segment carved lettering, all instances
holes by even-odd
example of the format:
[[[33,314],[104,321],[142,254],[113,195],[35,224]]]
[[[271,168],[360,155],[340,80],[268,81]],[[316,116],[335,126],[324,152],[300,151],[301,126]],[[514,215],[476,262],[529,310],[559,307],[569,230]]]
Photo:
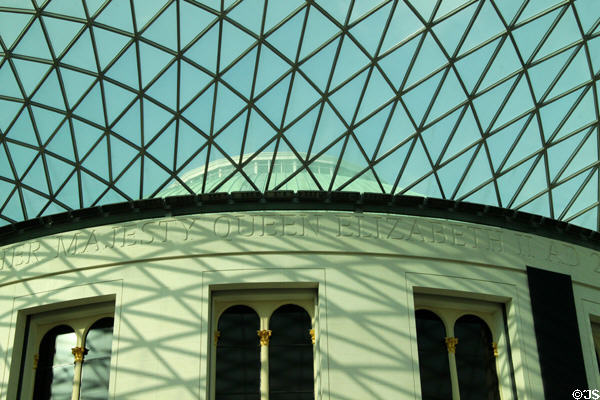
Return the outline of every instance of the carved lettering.
[[[352,223],[351,217],[347,216],[337,216],[338,226],[338,231],[337,236],[340,237],[350,237],[354,236],[354,233],[348,229],[346,229],[351,227],[351,221]]]
[[[220,216],[215,219],[213,226],[213,231],[215,235],[223,239],[228,239],[230,235],[231,231],[231,225],[230,220],[228,216]]]
[[[409,235],[407,240],[412,240],[425,241],[425,239],[421,231],[421,229],[416,219],[414,219],[411,228],[409,232]]]
[[[81,232],[76,232],[71,239],[68,247],[65,246],[64,237],[57,237],[57,242],[56,253],[55,258],[60,256],[62,257],[66,257],[70,255],[75,255],[77,250],[79,237],[81,236]],[[61,251],[62,248],[62,253]]]
[[[392,225],[388,232],[386,236],[387,239],[404,239],[404,235],[402,233],[398,233],[397,230],[398,225],[401,219],[397,218],[386,218],[386,222],[392,222]]]
[[[82,254],[87,252],[87,251],[91,244],[95,249],[95,251],[99,251],[100,247],[99,248],[97,237],[96,239],[95,231],[91,230],[90,234],[86,243],[82,251]]]
[[[180,220],[181,224],[183,225],[185,236],[183,240],[186,241],[190,238],[189,237],[190,232],[196,221],[196,219],[194,218],[186,221],[190,222],[188,223],[190,224],[186,224],[185,220]]]
[[[153,221],[152,221],[144,223],[141,227],[141,231],[151,237],[149,238],[151,239],[141,242],[145,244],[150,244],[154,242],[155,236],[151,229],[147,228],[155,224],[155,222]]]

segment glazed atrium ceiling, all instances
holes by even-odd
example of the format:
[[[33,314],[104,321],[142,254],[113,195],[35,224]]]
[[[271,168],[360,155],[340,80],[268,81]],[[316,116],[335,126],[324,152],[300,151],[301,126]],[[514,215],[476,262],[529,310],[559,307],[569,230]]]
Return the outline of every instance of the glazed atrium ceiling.
[[[469,202],[520,210],[599,230],[599,134],[600,8],[596,0],[557,1],[545,0],[337,0],[0,0],[0,225],[86,207],[169,195],[244,190],[302,190],[351,191],[407,194]]]

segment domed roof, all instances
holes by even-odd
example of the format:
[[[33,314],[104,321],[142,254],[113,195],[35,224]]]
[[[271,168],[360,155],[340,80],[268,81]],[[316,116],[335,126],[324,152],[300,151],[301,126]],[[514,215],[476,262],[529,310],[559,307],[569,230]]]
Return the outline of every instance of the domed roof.
[[[509,1],[487,0],[317,0],[0,0],[0,225],[73,209],[178,193],[201,193],[242,190],[310,189],[332,191],[356,190],[399,194],[418,193],[424,196],[472,202],[522,210],[598,230],[598,146],[600,46],[600,8],[595,0],[560,1],[540,0]]]

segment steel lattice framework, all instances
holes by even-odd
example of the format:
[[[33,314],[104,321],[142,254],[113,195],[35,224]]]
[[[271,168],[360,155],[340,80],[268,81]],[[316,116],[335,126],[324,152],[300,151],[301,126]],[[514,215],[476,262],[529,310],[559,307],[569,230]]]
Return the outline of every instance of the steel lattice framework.
[[[391,0],[0,0],[0,223],[7,224],[67,210],[176,193],[207,193],[240,188],[256,190],[309,189],[332,191],[364,190],[366,181],[382,193],[418,193],[424,196],[473,202],[527,211],[599,230],[599,135],[600,8],[595,1]],[[264,172],[258,173],[258,160],[265,163]],[[193,185],[185,177],[191,174],[197,177]],[[211,168],[216,162],[229,168]]]

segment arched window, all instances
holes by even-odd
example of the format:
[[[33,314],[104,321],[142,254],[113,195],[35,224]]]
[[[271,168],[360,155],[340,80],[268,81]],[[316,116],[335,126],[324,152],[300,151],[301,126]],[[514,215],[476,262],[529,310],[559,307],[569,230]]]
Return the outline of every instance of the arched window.
[[[461,400],[478,400],[482,399],[495,400],[500,400],[496,363],[492,341],[492,334],[486,323],[480,318],[473,315],[465,315],[457,320],[454,327],[454,334],[458,341],[456,352],[456,362]]]
[[[216,383],[215,396],[216,400],[260,400],[260,354],[259,339],[257,332],[260,328],[259,316],[251,307],[241,305],[237,305],[228,308],[220,317],[218,321],[216,361]]]
[[[269,344],[269,400],[285,400],[289,399],[300,400],[314,400],[313,349],[311,335],[311,319],[306,310],[296,305],[290,304],[280,307],[271,315],[268,329],[272,332]]]
[[[447,349],[444,340],[446,336],[445,328],[441,319],[434,313],[428,310],[421,309],[416,311],[416,324],[418,348],[419,363],[421,382],[421,392],[423,400],[447,400],[452,398],[452,388],[449,363]]]
[[[40,344],[35,379],[34,400],[59,399],[71,399],[73,390],[74,368],[72,350],[77,344],[77,337],[74,331],[70,326],[64,325],[59,325],[46,333],[43,337]]]
[[[85,347],[87,351],[84,362],[82,364],[82,370],[80,392],[80,400],[99,400],[108,399],[110,364],[114,319],[110,317],[106,317],[95,322],[90,328],[85,339]]]

